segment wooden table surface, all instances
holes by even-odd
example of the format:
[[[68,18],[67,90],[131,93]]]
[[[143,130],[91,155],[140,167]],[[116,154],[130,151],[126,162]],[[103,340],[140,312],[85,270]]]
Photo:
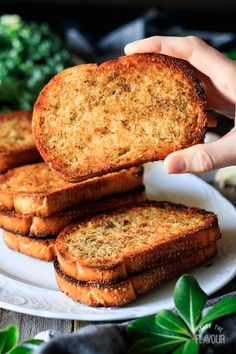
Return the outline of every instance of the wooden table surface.
[[[93,323],[100,323],[98,322],[72,321],[68,320],[64,320],[52,319],[26,315],[7,310],[0,309],[0,329],[12,324],[18,325],[20,329],[20,340],[28,339],[29,338],[33,338],[37,333],[51,329],[58,331],[64,334],[73,332],[86,325]],[[236,291],[236,276],[232,281],[219,291],[210,297],[213,297],[227,293],[232,291]],[[222,192],[236,207],[236,193],[234,188],[228,188]]]
[[[14,312],[9,310],[1,309],[0,307],[0,329],[8,326],[13,324],[18,326],[20,330],[20,341],[27,339],[32,338],[40,332],[50,330],[54,330],[62,333],[63,334],[69,333],[77,331],[82,327],[91,324],[97,324],[102,322],[88,322],[84,321],[64,320],[54,319],[28,315],[23,314]]]

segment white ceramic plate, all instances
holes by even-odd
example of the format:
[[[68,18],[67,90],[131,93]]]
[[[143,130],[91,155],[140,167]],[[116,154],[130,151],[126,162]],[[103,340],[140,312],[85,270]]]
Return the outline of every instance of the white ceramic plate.
[[[175,281],[171,281],[127,306],[119,308],[94,308],[76,303],[67,297],[58,290],[54,277],[52,264],[35,260],[7,249],[0,236],[0,247],[1,251],[0,262],[0,306],[3,308],[33,315],[56,318],[95,321],[125,320],[155,313],[160,309],[173,307],[172,298],[172,293]],[[200,266],[191,273],[199,280],[201,287],[210,295],[228,282],[236,275],[236,209],[213,188],[197,177],[189,174],[179,175],[167,175],[164,171],[161,163],[154,163],[145,165],[145,183],[148,196],[152,199],[173,201],[191,206],[197,206],[214,212],[218,215],[220,227],[223,235],[222,239],[219,243],[219,254],[213,261],[212,266]]]

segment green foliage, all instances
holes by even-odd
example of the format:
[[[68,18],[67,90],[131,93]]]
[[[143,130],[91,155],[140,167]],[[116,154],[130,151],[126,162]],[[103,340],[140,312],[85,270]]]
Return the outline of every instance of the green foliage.
[[[158,335],[155,337],[147,337],[137,341],[129,349],[127,354],[141,354],[148,353],[153,354],[160,353],[165,354],[169,353],[175,349],[176,348],[183,345],[186,341],[187,340],[184,340],[180,337],[171,336],[167,338],[162,338],[162,337]]]
[[[198,324],[198,327],[202,327],[209,323],[211,323],[217,319],[221,317],[229,315],[233,313],[236,313],[236,296],[232,297],[228,297],[222,300],[210,309],[207,313]]]
[[[198,341],[203,334],[207,327],[206,325],[211,325],[214,320],[224,316],[236,313],[236,296],[223,299],[210,309],[202,319],[202,312],[207,300],[207,296],[193,277],[189,275],[183,275],[178,281],[175,287],[174,294],[174,301],[178,315],[169,310],[163,310],[158,313],[155,318],[151,316],[139,319],[132,322],[128,327],[128,332],[130,335],[131,343],[128,354],[143,353],[152,353],[165,354],[169,353],[178,354],[198,354],[200,351],[200,344]]]
[[[6,353],[17,344],[19,334],[18,332],[18,328],[15,326],[8,326],[7,328],[0,330],[0,354],[4,354]]]
[[[23,109],[31,109],[40,91],[53,75],[70,65],[70,56],[67,50],[63,47],[61,39],[51,30],[47,24],[27,23],[22,20],[18,15],[2,15],[0,18],[0,111]]]
[[[169,330],[181,335],[189,337],[191,334],[183,321],[179,316],[175,315],[172,311],[168,310],[161,310],[156,317],[156,324],[160,327],[165,330]]]
[[[226,53],[226,55],[227,57],[233,60],[236,60],[236,50],[233,50]]]
[[[12,326],[8,326],[7,328],[0,330],[0,354],[32,354],[35,347],[43,343],[43,341],[42,340],[32,339],[25,341],[21,344],[17,344],[18,342],[19,332],[17,327],[13,325]]]
[[[185,322],[189,327],[192,332],[194,332],[202,312],[207,300],[207,296],[200,287],[197,281],[192,277],[187,275],[183,275],[176,284],[174,292],[174,301],[176,308],[178,312]]]
[[[185,343],[179,346],[173,353],[174,354],[198,354],[199,352],[199,347],[198,343],[194,340],[190,340]]]

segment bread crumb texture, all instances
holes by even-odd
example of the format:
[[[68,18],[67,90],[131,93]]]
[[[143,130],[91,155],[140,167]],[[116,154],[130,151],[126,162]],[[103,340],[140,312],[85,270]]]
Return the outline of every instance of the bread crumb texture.
[[[4,153],[8,152],[13,151],[20,148],[26,148],[35,147],[34,139],[32,133],[32,112],[27,110],[21,110],[23,111],[18,111],[0,114],[0,153],[4,152]]]
[[[114,194],[131,190],[136,188],[142,185],[143,168],[136,167],[105,175],[101,177],[95,177],[79,183],[71,183],[66,181],[46,163],[43,162],[34,164],[21,166],[8,171],[4,174],[0,175],[0,192],[7,192],[21,194],[19,193],[28,194],[47,195],[51,193],[63,190],[70,189],[74,187],[82,191],[85,195],[85,202],[86,200],[86,195],[89,196],[89,191],[93,189],[96,185],[98,194],[100,191],[101,197],[113,192]],[[74,193],[74,199],[78,196]]]
[[[75,178],[79,175],[95,174],[102,170],[110,171],[121,166],[136,165],[141,162],[164,158],[168,153],[203,141],[206,124],[204,91],[196,75],[186,62],[174,58],[156,54],[137,54],[106,62],[99,66],[92,64],[82,65],[65,70],[52,79],[41,93],[35,105],[34,112],[34,132],[37,146],[45,160],[50,161],[53,167],[63,174]]]
[[[65,181],[54,171],[45,163],[39,163],[35,164],[27,165],[10,170],[6,173],[0,176],[0,191],[4,191],[22,193],[47,193],[71,186],[71,184]]]

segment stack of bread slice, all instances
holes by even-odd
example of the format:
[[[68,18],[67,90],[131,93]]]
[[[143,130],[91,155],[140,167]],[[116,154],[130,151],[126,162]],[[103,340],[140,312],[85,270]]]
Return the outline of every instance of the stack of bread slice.
[[[138,167],[128,169],[87,180],[81,183],[70,183],[65,181],[45,163],[40,163],[22,166],[8,171],[0,176],[0,225],[4,230],[4,239],[6,244],[11,248],[32,257],[48,261],[52,261],[55,256],[54,245],[57,235],[68,225],[73,221],[87,216],[130,205],[134,205],[142,200],[144,195],[143,178],[143,169]]]
[[[191,208],[167,202],[145,201],[138,205],[103,214],[68,226],[58,237],[55,244],[57,259],[54,264],[58,284],[62,291],[75,300],[91,306],[119,306],[124,305],[134,300],[140,295],[146,293],[163,282],[191,269],[205,262],[217,254],[216,242],[221,237],[216,216],[212,213],[195,208]]]
[[[91,177],[101,176],[152,161],[162,160],[172,152],[192,146],[203,142],[207,124],[206,105],[207,101],[204,88],[192,66],[183,60],[164,55],[147,53],[138,53],[104,63],[100,65],[92,64],[81,65],[61,71],[44,87],[35,104],[33,115],[33,132],[37,148],[45,161],[66,180],[72,183],[86,181]],[[163,282],[205,262],[215,255],[217,250],[216,243],[220,236],[217,218],[214,214],[199,209],[186,207],[173,204],[146,201],[138,205],[120,206],[119,210],[77,221],[64,229],[56,239],[55,248],[56,252],[55,271],[58,284],[62,291],[73,299],[92,306],[116,306],[125,305]]]

